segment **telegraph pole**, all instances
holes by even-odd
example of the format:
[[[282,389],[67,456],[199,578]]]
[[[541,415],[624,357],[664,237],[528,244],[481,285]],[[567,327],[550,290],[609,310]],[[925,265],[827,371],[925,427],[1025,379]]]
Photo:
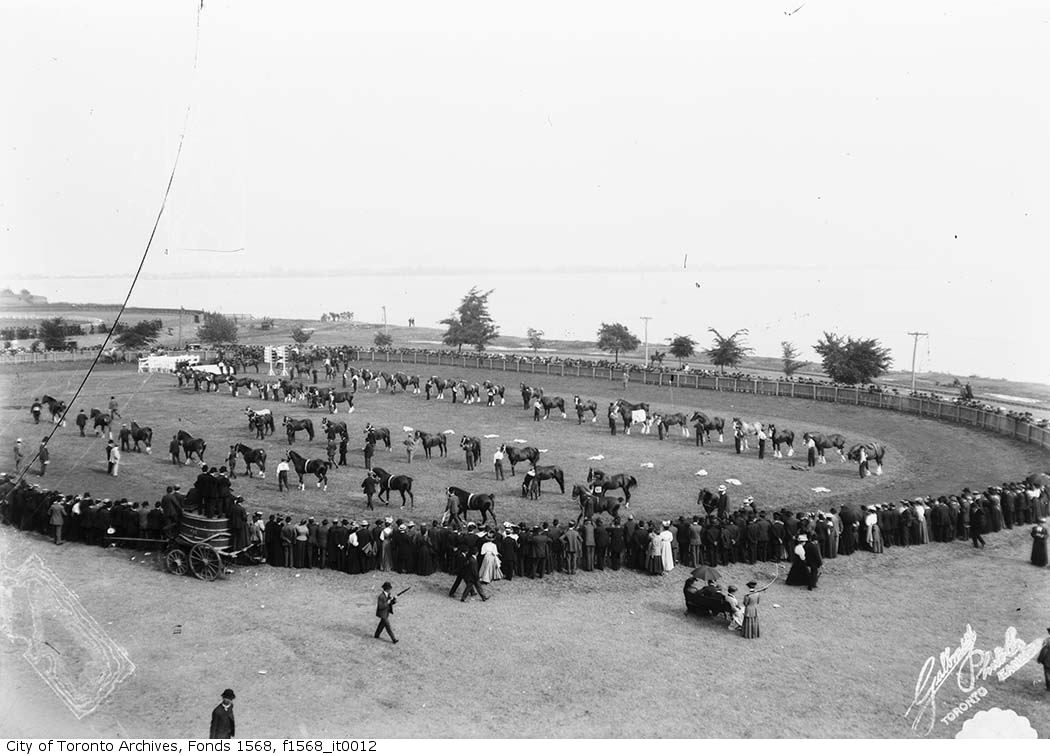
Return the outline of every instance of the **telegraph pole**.
[[[915,369],[917,346],[918,338],[928,336],[928,332],[908,332],[908,335],[913,336],[914,341],[913,345],[911,390],[914,394],[916,383],[916,376]]]
[[[648,322],[653,318],[649,316],[642,316],[640,317],[644,322],[644,350],[645,366],[648,366],[649,361],[648,344],[648,338],[647,334],[648,330]]]
[[[183,308],[180,304],[179,320],[178,325],[178,339],[177,350],[181,350],[182,346],[182,326]]]

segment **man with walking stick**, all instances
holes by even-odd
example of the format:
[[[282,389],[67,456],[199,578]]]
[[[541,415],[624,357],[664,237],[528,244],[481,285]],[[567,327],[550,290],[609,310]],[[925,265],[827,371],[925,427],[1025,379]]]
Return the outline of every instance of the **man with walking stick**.
[[[374,634],[375,639],[379,639],[384,628],[390,637],[392,643],[395,644],[399,641],[395,636],[392,629],[389,618],[393,611],[394,604],[397,602],[397,596],[391,595],[392,585],[390,582],[384,582],[380,593],[377,598],[376,616],[380,618]],[[409,588],[404,589],[398,595],[404,594]]]

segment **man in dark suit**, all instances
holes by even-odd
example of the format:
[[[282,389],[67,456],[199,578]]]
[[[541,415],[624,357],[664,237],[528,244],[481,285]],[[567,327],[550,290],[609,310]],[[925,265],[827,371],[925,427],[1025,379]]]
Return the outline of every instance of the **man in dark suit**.
[[[619,518],[615,517],[613,522],[607,529],[609,540],[609,548],[611,567],[614,571],[620,570],[622,563],[626,544],[625,535],[625,529],[621,525]]]
[[[488,600],[478,580],[479,570],[476,555],[471,551],[463,551],[456,579],[449,593],[450,597],[455,597],[456,591],[461,583],[465,584],[461,602],[465,602],[467,598],[476,593],[484,601]]]
[[[819,546],[810,539],[804,544],[805,562],[808,573],[808,590],[816,589],[819,577],[819,572],[823,562],[820,552]]]
[[[377,598],[376,615],[379,619],[374,635],[375,639],[380,639],[382,631],[385,629],[394,645],[398,642],[393,632],[389,619],[390,614],[392,614],[397,598],[391,595],[392,585],[390,582],[384,582],[380,593]]]
[[[536,576],[543,578],[545,573],[546,563],[550,550],[551,539],[545,531],[538,531],[538,528],[533,528],[532,547],[535,555],[529,577],[532,578]]]
[[[235,737],[235,724],[233,706],[235,695],[232,689],[227,689],[222,692],[222,702],[213,709],[209,737],[213,739],[231,738]]]

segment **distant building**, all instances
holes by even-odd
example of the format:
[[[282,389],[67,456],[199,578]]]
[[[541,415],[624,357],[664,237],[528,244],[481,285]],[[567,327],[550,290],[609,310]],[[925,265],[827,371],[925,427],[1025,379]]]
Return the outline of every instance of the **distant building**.
[[[27,289],[23,289],[17,294],[8,288],[0,289],[0,307],[21,307],[41,305],[47,305],[48,302],[46,297],[31,294]]]

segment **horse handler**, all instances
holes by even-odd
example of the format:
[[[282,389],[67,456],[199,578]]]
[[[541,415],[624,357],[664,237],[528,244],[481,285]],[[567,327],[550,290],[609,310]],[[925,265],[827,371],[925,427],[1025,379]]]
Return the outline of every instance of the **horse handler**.
[[[394,634],[389,618],[393,611],[397,598],[391,594],[392,584],[388,581],[383,583],[381,591],[377,597],[376,617],[380,618],[374,634],[374,638],[381,639],[381,632],[385,629],[394,645],[398,642]]]

